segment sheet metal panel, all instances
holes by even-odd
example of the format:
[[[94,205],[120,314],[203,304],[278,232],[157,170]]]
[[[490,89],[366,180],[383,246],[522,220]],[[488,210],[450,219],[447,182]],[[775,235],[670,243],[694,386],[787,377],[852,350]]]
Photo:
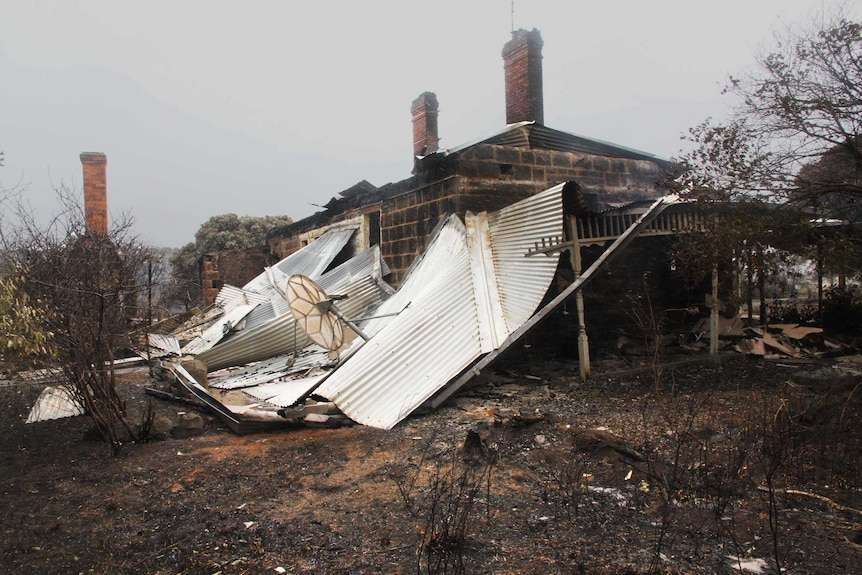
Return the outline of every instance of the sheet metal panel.
[[[295,358],[293,354],[279,356],[258,362],[254,362],[245,366],[218,370],[208,375],[208,383],[211,388],[228,390],[255,386],[283,379],[305,375],[311,370],[323,366],[332,366],[335,362],[329,359],[328,352],[317,349],[302,350]]]
[[[240,365],[296,351],[309,345],[310,341],[295,321],[292,314],[287,312],[262,323],[245,329],[196,357],[205,362],[211,371],[234,365]],[[339,308],[349,317],[359,317],[371,306],[380,303],[388,294],[379,278],[379,258],[375,258],[376,250],[369,250],[372,254],[364,253],[352,259],[321,277],[319,283],[328,293],[349,295],[348,299],[339,302]]]
[[[329,294],[337,293],[331,290],[350,284],[360,277],[382,278],[384,271],[379,246],[372,246],[314,281]]]
[[[203,332],[200,337],[196,338],[185,345],[182,349],[182,354],[189,355],[196,355],[212,347],[219,341],[234,327],[246,317],[258,304],[243,304],[234,307],[223,315],[212,325]]]
[[[77,401],[72,393],[65,387],[59,387],[47,387],[43,389],[31,410],[25,423],[30,423],[71,417],[85,414],[83,406]]]
[[[371,274],[374,278],[379,278],[389,273],[388,268],[382,260],[378,245],[370,248],[327,273],[318,282],[327,293],[334,293],[332,289],[340,289],[345,285],[349,285],[355,278]],[[287,301],[279,294],[279,296],[256,308],[249,315],[246,320],[246,329],[252,329],[277,317],[290,312]],[[382,287],[384,291],[394,291],[387,285],[383,283]],[[285,276],[285,284],[288,276]]]
[[[349,417],[362,424],[388,429],[395,425],[486,353],[493,349],[532,314],[544,296],[555,273],[558,257],[526,256],[528,250],[543,238],[562,236],[563,227],[561,184],[493,214],[469,215],[470,233],[457,217],[450,216],[432,241],[427,251],[412,269],[396,294],[373,311],[377,314],[401,312],[397,317],[373,320],[362,327],[373,337],[367,343],[355,342],[351,355],[315,391],[333,402]],[[503,326],[495,314],[502,314]]]
[[[276,406],[285,408],[292,406],[324,377],[324,373],[312,376],[294,379],[247,388],[241,391],[254,398]]]
[[[417,268],[413,270],[395,296],[377,309],[375,313],[401,312],[398,316],[373,321],[380,326],[375,336],[355,351],[315,392],[333,401],[348,417],[362,424],[388,429],[406,417],[443,385],[471,363],[480,353],[477,313],[464,225],[457,217],[450,217],[440,230]],[[410,306],[401,311],[409,300]]]
[[[266,296],[247,291],[230,285],[225,285],[219,292],[213,305],[204,312],[196,316],[197,325],[191,330],[178,329],[173,334],[178,341],[185,341],[181,353],[188,354],[197,354],[213,346],[225,336],[223,327],[229,322],[234,326],[258,305],[264,304],[269,301]],[[246,310],[241,312],[237,309]]]
[[[468,245],[471,259],[471,269],[477,306],[481,351],[487,353],[499,345],[508,335],[504,311],[502,307],[495,270],[487,213],[483,212],[475,215],[468,212],[465,221]]]
[[[563,237],[562,188],[561,184],[488,215],[491,248],[493,253],[494,269],[508,332],[507,336],[530,318],[543,298],[554,276],[560,256],[535,255],[524,257],[528,250],[545,238]]]
[[[167,355],[180,355],[181,351],[178,340],[173,336],[154,333],[148,333],[148,341],[150,348],[150,356],[153,358],[163,357]]]
[[[388,298],[377,306],[368,310],[367,316],[384,316],[388,314],[396,314],[408,307],[413,297],[420,292],[423,286],[432,282],[439,272],[434,266],[443,263],[462,247],[460,241],[454,241],[454,236],[450,236],[450,242],[437,241],[438,232],[430,242],[426,250],[415,259],[402,282],[401,287]],[[381,317],[383,318],[368,321],[361,323],[362,330],[368,335],[372,336],[382,329],[391,321],[391,317]],[[440,261],[432,265],[425,265],[425,262],[432,248],[443,253],[434,256]],[[440,228],[449,226],[449,220],[457,216],[450,216]]]
[[[248,330],[253,329],[282,314],[277,312],[272,300],[255,307],[245,319],[246,323],[245,328]]]
[[[228,310],[237,305],[262,303],[268,301],[268,298],[260,294],[227,284],[220,289],[215,301],[215,305],[223,309]]]
[[[273,273],[286,281],[286,278],[293,274],[303,274],[315,280],[320,277],[327,268],[350,240],[358,226],[346,226],[346,227],[327,231],[313,242],[283,259],[273,266]],[[245,285],[243,289],[275,297],[279,292],[273,287],[268,273],[265,271]]]
[[[598,269],[623,249],[667,207],[678,202],[680,198],[676,195],[670,195],[657,199],[648,210],[607,248],[590,266],[580,277],[558,294],[540,310],[532,314],[530,318],[507,338],[498,349],[488,354],[452,383],[430,402],[432,407],[437,407],[468,381],[493,361],[504,351],[510,347],[539,323],[576,291],[582,288],[596,273]]]
[[[178,339],[181,345],[186,344],[195,338],[200,337],[201,334],[224,314],[224,309],[213,304],[196,314],[185,322],[170,334]]]

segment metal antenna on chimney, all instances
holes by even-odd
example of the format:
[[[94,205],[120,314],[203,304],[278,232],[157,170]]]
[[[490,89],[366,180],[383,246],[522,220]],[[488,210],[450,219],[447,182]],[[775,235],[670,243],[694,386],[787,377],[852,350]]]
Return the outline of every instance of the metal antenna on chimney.
[[[511,26],[510,32],[514,32],[514,18],[515,4],[515,0],[511,0],[511,21],[510,28]]]

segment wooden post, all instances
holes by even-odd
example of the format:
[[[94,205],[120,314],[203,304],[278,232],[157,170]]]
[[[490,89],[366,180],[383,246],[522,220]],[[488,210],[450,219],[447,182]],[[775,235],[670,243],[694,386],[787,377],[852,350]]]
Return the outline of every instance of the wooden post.
[[[582,290],[578,290],[575,295],[578,327],[578,355],[580,376],[582,381],[587,380],[590,376],[589,342],[585,326],[584,303]],[[582,269],[582,263],[575,216],[567,216],[567,222],[569,234],[569,238],[572,243],[570,251],[570,259],[574,274],[575,281],[579,280]]]
[[[817,250],[816,268],[818,284],[818,299],[817,324],[819,327],[823,327],[823,264],[822,241],[818,241]]]
[[[716,263],[712,270],[712,298],[710,320],[710,355],[717,355],[718,351],[719,331],[719,311],[718,288],[718,267]]]

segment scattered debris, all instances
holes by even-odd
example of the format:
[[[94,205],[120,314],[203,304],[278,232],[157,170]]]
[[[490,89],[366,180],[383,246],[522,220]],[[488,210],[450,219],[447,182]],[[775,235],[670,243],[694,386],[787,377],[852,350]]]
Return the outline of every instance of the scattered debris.
[[[83,407],[74,397],[66,387],[57,387],[51,386],[43,389],[39,397],[29,413],[26,423],[31,423],[82,415],[86,412]]]
[[[739,571],[758,574],[764,573],[768,569],[769,565],[767,561],[757,558],[745,559],[730,555],[728,557],[730,567]]]

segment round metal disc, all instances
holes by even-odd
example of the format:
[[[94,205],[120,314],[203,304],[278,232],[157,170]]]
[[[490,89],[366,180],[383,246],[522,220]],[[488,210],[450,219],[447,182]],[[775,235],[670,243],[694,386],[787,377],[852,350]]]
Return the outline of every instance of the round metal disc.
[[[318,304],[328,301],[328,296],[314,281],[304,275],[296,274],[289,277],[286,291],[288,303],[292,313],[298,323],[314,343],[330,351],[338,350],[344,344],[344,337],[343,326],[336,316],[329,311],[322,310]]]

